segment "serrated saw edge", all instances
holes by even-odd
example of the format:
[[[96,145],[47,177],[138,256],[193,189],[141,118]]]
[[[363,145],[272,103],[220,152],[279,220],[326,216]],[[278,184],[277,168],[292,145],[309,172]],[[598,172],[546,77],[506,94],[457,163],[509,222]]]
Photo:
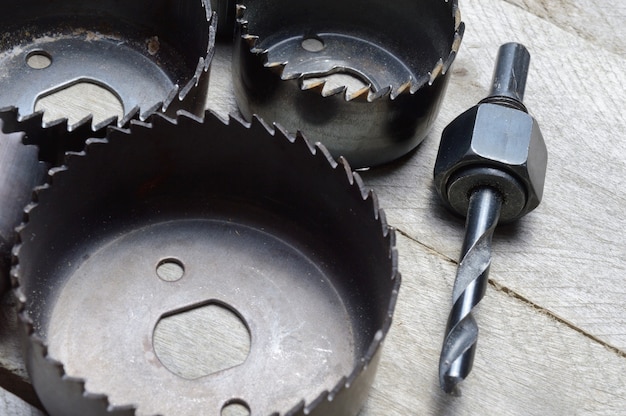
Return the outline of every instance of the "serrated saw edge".
[[[105,394],[95,394],[86,390],[84,379],[76,378],[66,374],[62,363],[49,356],[45,341],[37,335],[27,307],[27,298],[20,286],[20,254],[22,243],[29,238],[29,216],[38,209],[38,201],[44,195],[57,183],[62,181],[69,169],[87,155],[117,140],[127,140],[135,131],[157,128],[161,128],[166,125],[203,124],[219,123],[250,131],[256,130],[269,135],[279,141],[286,141],[300,152],[307,152],[338,175],[338,180],[344,181],[349,192],[356,193],[360,199],[368,205],[372,218],[379,224],[381,235],[388,243],[391,265],[390,278],[393,282],[392,291],[383,325],[375,334],[364,356],[360,358],[350,373],[343,376],[330,391],[322,391],[317,398],[308,403],[301,401],[284,414],[293,416],[300,415],[323,415],[325,405],[342,399],[342,395],[359,382],[360,376],[366,372],[368,368],[380,355],[380,348],[384,339],[390,328],[401,280],[398,264],[395,230],[387,224],[383,209],[379,208],[377,197],[373,191],[366,189],[359,175],[353,172],[344,158],[335,161],[322,144],[311,145],[300,133],[294,136],[289,135],[278,125],[269,126],[257,117],[247,123],[231,115],[226,123],[212,113],[206,112],[203,120],[189,113],[180,111],[177,118],[169,118],[161,114],[154,114],[145,121],[133,120],[128,128],[110,128],[106,138],[94,138],[88,140],[84,150],[76,152],[68,152],[65,164],[50,170],[48,183],[34,189],[32,202],[25,209],[25,221],[17,228],[18,240],[12,251],[13,263],[11,273],[17,305],[19,320],[39,361],[46,364],[58,378],[60,384],[75,392],[80,392],[82,399],[89,401],[92,406],[103,414],[131,416],[136,414],[136,404],[111,405]]]
[[[459,50],[464,32],[465,26],[461,19],[461,14],[458,4],[458,0],[442,0],[451,4],[452,15],[454,19],[454,35],[451,48],[447,56],[440,57],[430,71],[418,79],[409,76],[406,80],[398,85],[389,85],[375,92],[369,85],[350,93],[347,86],[335,86],[331,89],[325,88],[326,80],[321,81],[303,89],[318,91],[319,94],[325,97],[342,94],[346,101],[356,100],[370,102],[383,99],[394,99],[403,94],[414,94],[425,85],[432,85],[440,75],[445,75],[454,61]],[[268,50],[259,47],[259,36],[249,32],[248,21],[246,15],[246,5],[236,4],[236,22],[241,28],[241,37],[247,45],[251,53],[262,57],[264,67],[279,75],[282,80],[297,79],[301,80],[308,76],[320,76],[320,74],[313,74],[298,72],[285,77],[285,71],[290,61],[278,62],[269,61]]]

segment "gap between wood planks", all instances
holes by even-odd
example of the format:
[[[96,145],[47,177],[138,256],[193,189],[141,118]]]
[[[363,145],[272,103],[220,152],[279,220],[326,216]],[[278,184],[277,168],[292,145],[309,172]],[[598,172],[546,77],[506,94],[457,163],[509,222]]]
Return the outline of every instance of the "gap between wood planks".
[[[600,344],[608,350],[623,358],[626,358],[626,352],[581,329],[574,324],[560,317],[554,313],[513,290],[492,279],[488,279],[489,285],[498,291],[529,306],[538,312],[547,316],[575,331],[596,343]],[[441,258],[443,260],[458,265],[457,261],[441,253],[432,247],[418,240],[409,234],[397,228],[394,228],[397,233],[407,238],[423,247],[429,252]]]

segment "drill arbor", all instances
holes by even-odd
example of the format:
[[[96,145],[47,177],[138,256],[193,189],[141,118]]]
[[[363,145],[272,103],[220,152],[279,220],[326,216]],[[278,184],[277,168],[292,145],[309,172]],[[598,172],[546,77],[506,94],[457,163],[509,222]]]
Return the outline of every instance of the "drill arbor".
[[[471,372],[479,328],[471,313],[485,294],[491,260],[491,244],[493,232],[498,223],[513,221],[525,215],[537,207],[542,197],[547,164],[547,150],[536,120],[530,116],[522,102],[530,57],[525,47],[514,42],[500,47],[489,96],[453,120],[443,131],[434,171],[435,186],[445,205],[453,211],[466,217],[466,231],[453,290],[452,304],[440,358],[439,371],[441,388],[448,393],[458,393],[456,387]]]

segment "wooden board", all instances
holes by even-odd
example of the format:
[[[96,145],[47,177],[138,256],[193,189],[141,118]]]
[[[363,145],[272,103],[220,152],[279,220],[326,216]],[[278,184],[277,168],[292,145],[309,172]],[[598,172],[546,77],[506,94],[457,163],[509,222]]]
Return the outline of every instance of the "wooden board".
[[[614,2],[603,2],[596,0],[504,0],[555,25],[559,28],[585,40],[607,51],[623,56],[626,52],[626,43],[624,39],[624,17],[626,13],[626,3],[618,1]]]
[[[525,102],[540,124],[549,149],[549,163],[544,200],[537,210],[512,226],[502,227],[496,232],[491,278],[503,286],[602,342],[624,351],[626,347],[626,310],[624,306],[626,290],[615,280],[626,272],[626,233],[625,198],[622,192],[626,149],[626,141],[622,139],[626,126],[623,112],[616,110],[625,97],[626,74],[622,69],[626,60],[504,1],[469,1],[463,9],[468,28],[441,114],[431,136],[417,152],[403,164],[364,174],[367,183],[376,189],[390,222],[416,240],[453,259],[457,258],[462,236],[462,220],[455,219],[442,210],[432,187],[432,170],[440,132],[451,119],[485,95],[490,81],[492,65],[498,45],[514,39],[527,45],[532,55]]]
[[[7,416],[45,416],[44,412],[31,406],[16,396],[0,388],[0,415]]]
[[[447,311],[443,306],[450,302],[451,287],[456,265],[443,256],[401,235],[398,240],[401,266],[405,272],[393,328],[385,345],[384,353],[373,391],[362,416],[447,415],[616,415],[626,409],[626,359],[557,320],[549,313],[534,307],[511,293],[504,292],[496,283],[491,284],[476,316],[480,326],[480,335],[473,371],[462,385],[462,397],[453,397],[443,394],[438,388],[438,362]]]
[[[460,4],[467,30],[439,118],[427,140],[413,154],[393,164],[361,173],[367,186],[374,188],[391,224],[397,228],[403,282],[393,326],[387,339],[377,379],[362,415],[589,415],[616,415],[626,410],[626,319],[626,200],[623,189],[626,172],[626,119],[621,107],[626,100],[626,24],[626,3],[595,0],[466,0]],[[438,388],[437,368],[464,222],[443,210],[432,186],[432,170],[441,131],[454,117],[481,99],[487,93],[497,47],[508,40],[525,43],[532,55],[525,102],[540,123],[550,154],[544,201],[536,211],[514,225],[499,228],[494,239],[494,256],[487,295],[475,314],[481,330],[474,371],[462,386],[462,397],[444,396]],[[0,385],[34,403],[15,341],[13,319],[10,315],[0,327]],[[220,48],[213,63],[208,107],[224,118],[235,106],[230,81],[229,48]]]

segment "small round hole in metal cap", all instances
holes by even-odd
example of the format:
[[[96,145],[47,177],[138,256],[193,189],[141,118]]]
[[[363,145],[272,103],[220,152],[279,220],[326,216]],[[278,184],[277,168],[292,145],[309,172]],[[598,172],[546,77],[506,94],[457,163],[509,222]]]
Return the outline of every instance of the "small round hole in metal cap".
[[[179,260],[175,258],[165,258],[159,262],[156,268],[156,273],[159,278],[164,281],[170,282],[174,282],[180,280],[184,275],[185,270],[183,263]]]
[[[27,55],[26,59],[26,63],[30,68],[37,69],[44,69],[48,67],[52,64],[52,57],[47,52],[43,51],[33,51]]]
[[[229,401],[223,406],[221,411],[220,416],[249,416],[251,413],[250,409],[247,403],[240,399],[234,399]]]
[[[325,46],[324,42],[319,38],[317,37],[308,37],[304,38],[301,44],[302,48],[309,52],[319,52],[323,50],[324,50]]]
[[[153,345],[154,351],[160,362],[171,372],[183,378],[193,380],[240,365],[246,360],[250,351],[251,337],[247,326],[237,313],[229,307],[218,303],[206,303],[166,314],[157,322],[153,337]]]

